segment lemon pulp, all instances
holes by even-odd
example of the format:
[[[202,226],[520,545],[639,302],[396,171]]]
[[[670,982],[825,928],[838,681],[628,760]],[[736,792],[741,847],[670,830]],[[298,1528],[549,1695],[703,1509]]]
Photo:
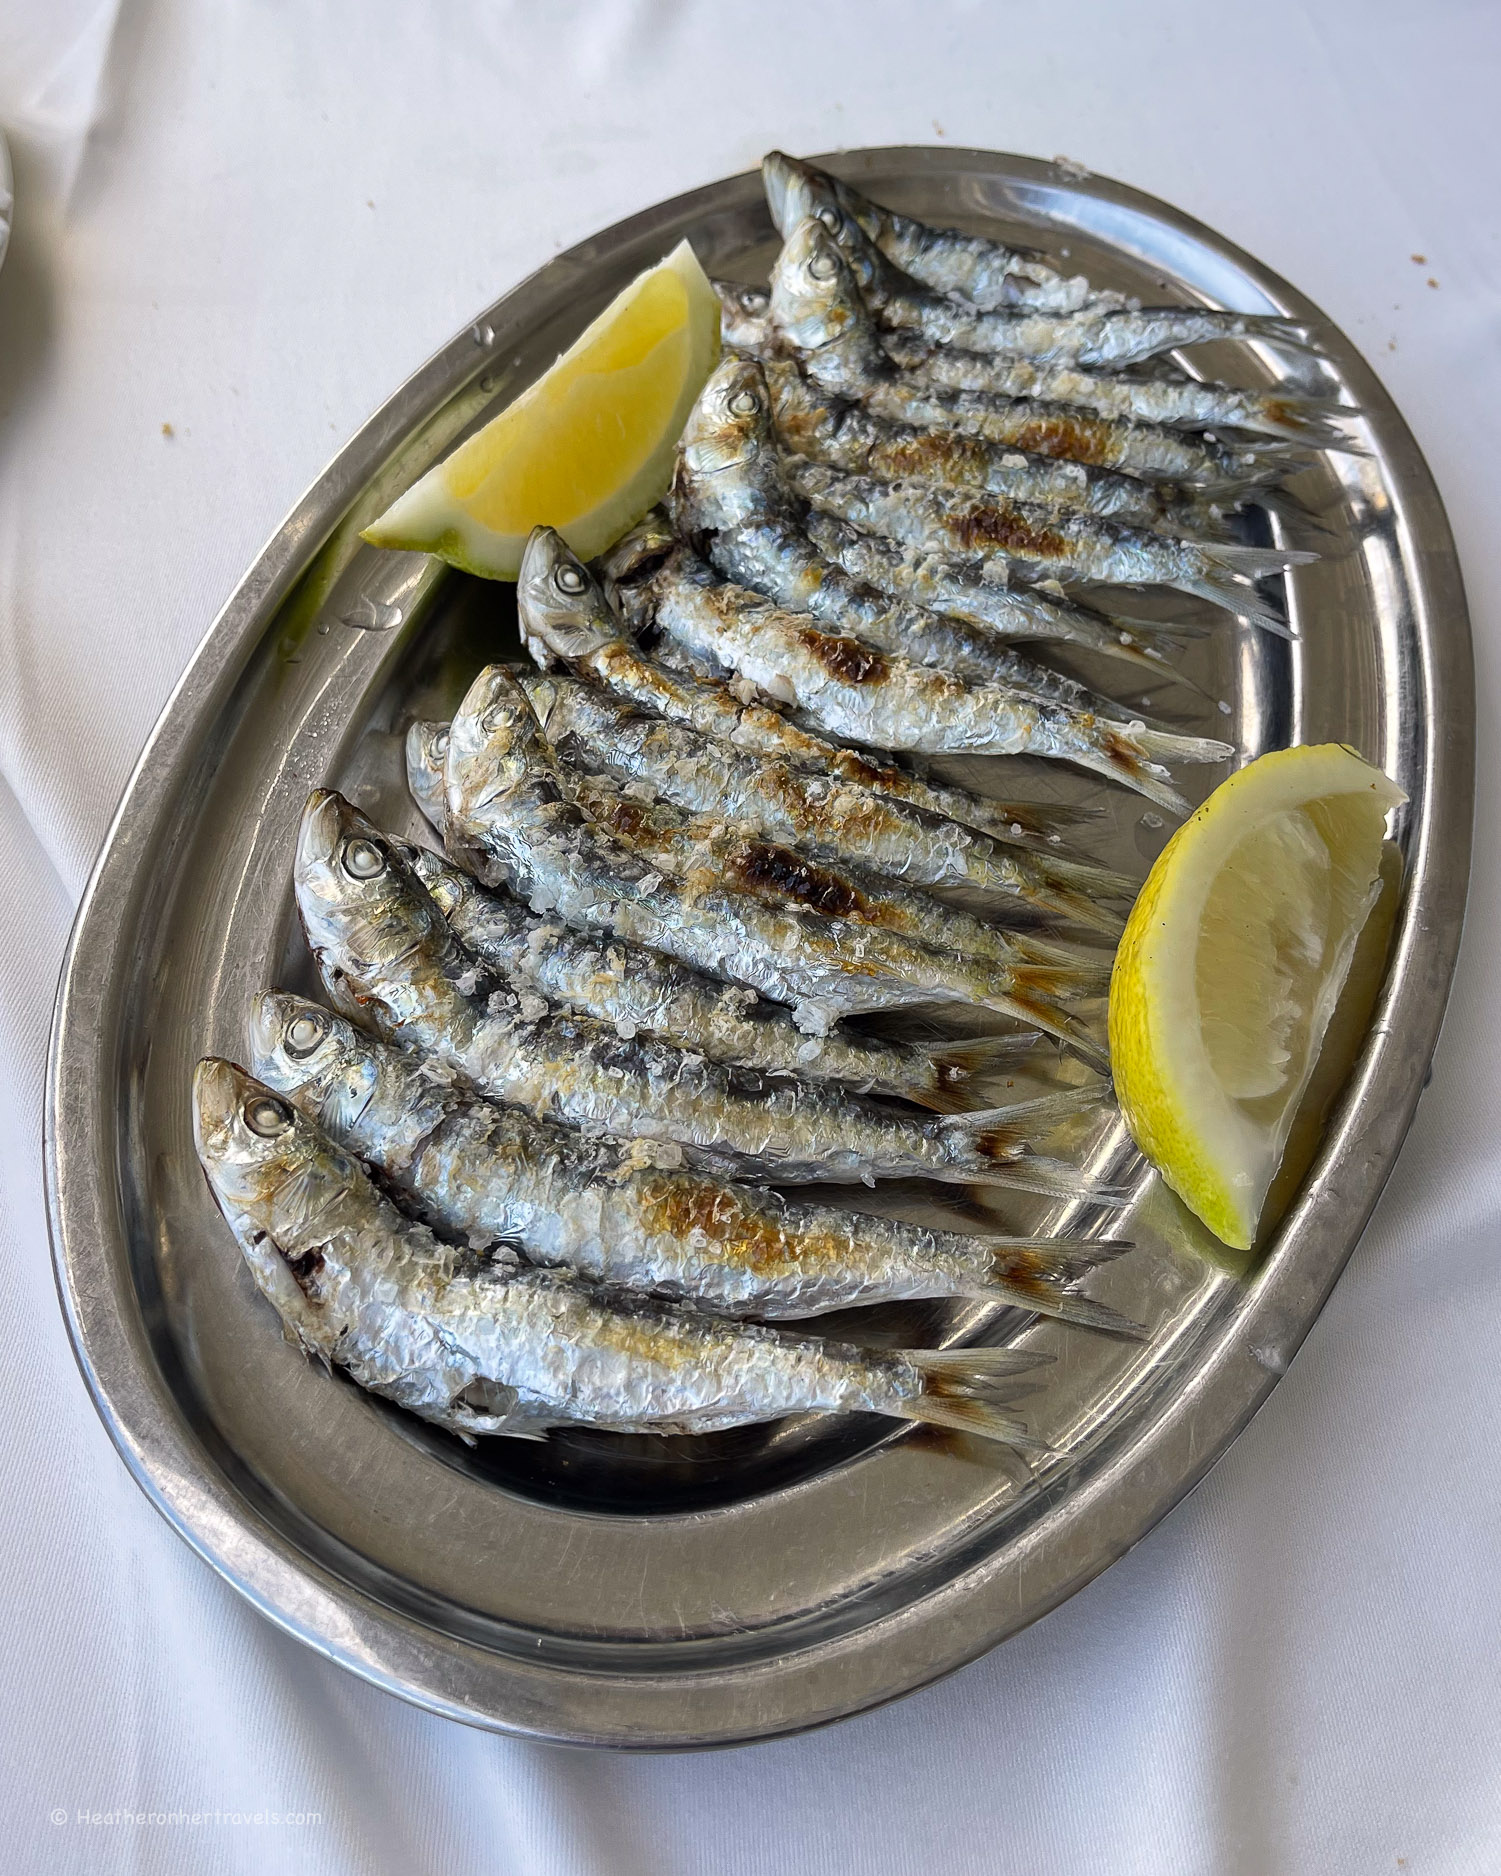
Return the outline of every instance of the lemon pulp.
[[[688,243],[629,285],[536,383],[400,497],[362,536],[375,545],[431,552],[484,577],[515,579],[531,528],[544,523],[557,528],[574,552],[587,559],[607,548],[665,494],[682,425],[719,354],[719,309],[716,297]]]
[[[1112,1062],[1118,1096],[1133,1137],[1179,1195],[1227,1244],[1249,1249],[1301,1096],[1308,1084],[1363,925],[1377,895],[1386,814],[1404,796],[1388,778],[1342,745],[1316,745],[1269,753],[1228,779],[1172,838],[1154,866],[1127,923],[1113,970],[1109,1013]]]

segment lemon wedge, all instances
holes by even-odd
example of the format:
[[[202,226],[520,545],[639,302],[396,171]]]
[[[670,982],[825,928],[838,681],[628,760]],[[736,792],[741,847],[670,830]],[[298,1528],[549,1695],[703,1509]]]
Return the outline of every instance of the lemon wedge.
[[[719,301],[686,240],[662,262],[632,281],[536,383],[395,501],[362,535],[372,545],[430,552],[465,570],[490,578],[515,580],[530,531],[543,522],[556,528],[576,554],[587,560],[611,545],[667,492],[674,451],[688,414],[719,356]]]
[[[1345,746],[1330,743],[1271,752],[1230,777],[1175,834],[1155,863],[1130,915],[1112,971],[1108,1030],[1117,1095],[1133,1138],[1181,1198],[1227,1245],[1249,1250],[1301,1097],[1309,1082],[1363,925],[1378,895],[1386,815],[1405,795],[1392,781]]]

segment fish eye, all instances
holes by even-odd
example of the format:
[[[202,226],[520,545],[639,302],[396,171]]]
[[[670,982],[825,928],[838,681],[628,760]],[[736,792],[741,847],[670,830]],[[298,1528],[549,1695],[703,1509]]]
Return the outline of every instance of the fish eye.
[[[287,1131],[292,1123],[292,1112],[286,1104],[273,1096],[260,1095],[249,1098],[243,1109],[243,1116],[246,1124],[252,1132],[261,1137],[274,1138]]]
[[[817,219],[832,233],[838,234],[841,223],[841,219],[838,212],[831,206],[825,205],[815,211]]]
[[[358,880],[372,879],[385,870],[386,856],[375,843],[365,837],[353,837],[345,843],[342,856],[343,868],[351,878]]]
[[[286,1052],[295,1059],[302,1059],[312,1054],[329,1033],[329,1025],[326,1017],[321,1014],[305,1012],[299,1014],[288,1024],[284,1039]]]
[[[838,264],[834,255],[826,250],[815,253],[808,261],[808,272],[814,279],[827,280],[834,278],[838,270]]]
[[[449,747],[450,739],[449,731],[445,728],[434,735],[431,744],[431,750],[433,755],[438,758],[445,757]]]
[[[569,562],[558,565],[554,573],[554,582],[560,591],[570,596],[582,593],[586,584],[585,577],[581,569]]]
[[[739,417],[751,417],[761,410],[761,401],[757,393],[750,389],[743,389],[734,393],[729,399],[726,407],[730,414]]]

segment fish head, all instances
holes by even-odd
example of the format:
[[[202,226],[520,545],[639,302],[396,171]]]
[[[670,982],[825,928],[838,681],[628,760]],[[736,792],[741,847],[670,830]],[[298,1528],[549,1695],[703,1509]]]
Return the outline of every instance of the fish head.
[[[336,791],[316,789],[309,796],[300,824],[293,869],[295,898],[307,938],[327,977],[330,963],[354,982],[385,972],[425,946],[441,957],[455,945],[436,907],[391,840],[356,807]]]
[[[312,1001],[273,988],[259,993],[253,1001],[249,1032],[255,1074],[276,1092],[293,1096],[305,1091],[318,1097],[345,1073],[350,1062],[371,1055],[369,1041],[345,1018]]]
[[[234,1062],[207,1056],[196,1065],[193,1088],[195,1146],[210,1184],[220,1199],[248,1213],[262,1229],[273,1229],[273,1219],[287,1212],[317,1159],[320,1146],[327,1146],[288,1100]]]
[[[806,215],[817,214],[830,207],[873,242],[881,229],[883,212],[847,184],[811,164],[793,158],[778,150],[764,157],[761,168],[764,189],[773,222],[784,238]],[[831,220],[826,224],[832,229],[836,226]]]
[[[772,337],[768,323],[769,294],[764,288],[717,280],[713,283],[720,306],[722,344],[745,351],[759,352],[767,347]]]
[[[596,561],[607,590],[618,603],[621,589],[650,576],[673,551],[677,545],[677,534],[670,517],[663,507],[654,508]]]
[[[553,780],[556,761],[517,673],[498,663],[479,672],[451,722],[445,770],[451,829],[478,831],[481,825],[494,835],[504,833],[505,815],[495,811],[541,778]]]
[[[412,723],[407,732],[404,747],[406,775],[409,791],[424,817],[440,837],[446,832],[447,810],[444,783],[444,771],[450,727],[445,723],[419,720]]]
[[[865,322],[854,273],[836,238],[815,216],[808,216],[798,223],[786,239],[771,274],[771,319],[778,330],[799,352],[813,353],[864,330]]]
[[[850,213],[836,179],[811,166],[776,153],[763,161],[763,179],[778,231],[787,238],[809,219],[819,222],[843,252],[861,288],[868,293],[882,294],[899,276],[854,214]]]
[[[517,584],[518,621],[523,644],[541,669],[576,663],[621,638],[621,628],[599,581],[569,548],[557,531],[545,525],[534,528],[523,556]]]
[[[779,508],[787,499],[772,428],[771,399],[761,363],[739,356],[726,356],[714,370],[689,415],[680,445],[673,497],[680,516],[690,527],[714,530],[732,526],[770,508]]]
[[[477,885],[471,876],[439,854],[414,844],[395,842],[395,846],[402,859],[410,866],[446,920],[451,921],[456,911],[478,891]]]
[[[775,149],[763,158],[761,168],[763,186],[772,220],[779,234],[784,237],[810,210],[804,205],[809,181],[816,173],[810,166]]]
[[[341,1270],[336,1235],[294,1257],[281,1248],[283,1243],[305,1244],[319,1235],[321,1221],[337,1208],[345,1192],[364,1176],[351,1157],[326,1138],[292,1103],[235,1064],[221,1058],[203,1058],[194,1075],[194,1138],[204,1172],[258,1285],[302,1344],[326,1355],[339,1331],[318,1304],[334,1293]]]

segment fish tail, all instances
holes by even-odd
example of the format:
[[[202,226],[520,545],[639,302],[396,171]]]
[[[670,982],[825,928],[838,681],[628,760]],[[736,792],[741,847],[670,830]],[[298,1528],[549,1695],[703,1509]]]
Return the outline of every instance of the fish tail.
[[[994,1348],[969,1348],[953,1350],[903,1350],[896,1358],[917,1371],[924,1381],[920,1396],[901,1403],[896,1412],[910,1420],[971,1433],[1034,1451],[1049,1451],[1047,1445],[1028,1433],[1023,1422],[1003,1410],[1001,1400],[1014,1397],[1010,1378],[1040,1364],[1040,1358],[1025,1351]]]
[[[944,1117],[937,1125],[951,1164],[957,1170],[979,1172],[993,1163],[1008,1164],[1030,1149],[1032,1141],[1051,1132],[1064,1121],[1098,1108],[1103,1090],[1097,1085],[1058,1091],[1021,1102]]]
[[[1221,762],[1235,754],[1234,746],[1216,738],[1193,736],[1144,728],[1131,734],[1147,755],[1163,760],[1195,764]]]
[[[1364,414],[1358,406],[1343,404],[1334,399],[1290,395],[1268,394],[1261,399],[1259,408],[1245,419],[1245,426],[1261,434],[1295,443],[1344,450],[1357,454],[1368,453],[1352,440],[1340,424]]]
[[[1183,576],[1176,584],[1180,590],[1206,600],[1228,612],[1246,619],[1272,635],[1291,641],[1295,635],[1278,605],[1258,592],[1247,577],[1227,567],[1207,566]]]
[[[1141,1338],[1141,1327],[1110,1306],[1079,1294],[1069,1287],[1089,1271],[1132,1248],[1132,1241],[1119,1239],[1069,1242],[1044,1239],[1031,1241],[998,1240],[992,1248],[993,1265],[988,1280],[982,1281],[979,1294],[1014,1300],[1062,1320]]]
[[[985,998],[985,1005],[1034,1027],[1062,1042],[1091,1066],[1103,1073],[1108,1072],[1108,1057],[1100,1041],[1076,1015],[1061,1006],[1055,998],[1043,995],[1026,984],[1015,984],[1009,992]]]
[[[1040,859],[1041,869],[1045,877],[1063,887],[1100,897],[1132,903],[1140,890],[1140,883],[1121,873],[1094,862],[1047,854]]]
[[[1108,986],[1113,964],[1113,953],[1105,955],[1054,944],[1030,934],[1023,934],[1013,940],[1018,961],[1011,970],[1019,986],[1055,1000],[1067,997],[1102,993]],[[1118,923],[1115,929],[1117,937],[1121,928]]]
[[[1055,878],[1028,891],[1024,897],[1038,910],[1112,937],[1119,936],[1123,920],[1113,908],[1100,904],[1087,893],[1076,889]]]
[[[1180,817],[1190,813],[1189,802],[1173,787],[1167,769],[1151,759],[1156,754],[1189,762],[1221,760],[1232,752],[1228,746],[1207,739],[1189,738],[1136,725],[1129,728],[1099,724],[1087,748],[1072,752],[1074,760],[1120,783]]]
[[[1315,549],[1268,548],[1234,542],[1202,544],[1200,551],[1207,557],[1248,578],[1261,578],[1298,566],[1313,563],[1321,557]]]
[[[1002,1034],[913,1046],[921,1059],[919,1088],[914,1088],[910,1096],[937,1112],[955,1114],[992,1103],[974,1099],[993,1079],[1002,1077],[1043,1045],[1043,1038],[1034,1028]]]
[[[1239,506],[1256,506],[1277,517],[1303,539],[1323,543],[1323,557],[1328,558],[1332,547],[1340,558],[1350,551],[1349,544],[1341,541],[1339,535],[1310,512],[1294,494],[1284,489],[1257,487],[1245,492]]]
[[[1051,1198],[1085,1202],[1105,1207],[1120,1207],[1131,1203],[1133,1195],[1130,1186],[1090,1179],[1078,1166],[1066,1161],[1021,1150],[1016,1158],[1004,1164],[995,1162],[985,1176],[985,1183],[1005,1186]]]
[[[1232,336],[1251,341],[1272,343],[1300,352],[1319,355],[1323,349],[1313,335],[1313,329],[1308,322],[1275,315],[1237,315],[1236,324],[1238,329]]]

